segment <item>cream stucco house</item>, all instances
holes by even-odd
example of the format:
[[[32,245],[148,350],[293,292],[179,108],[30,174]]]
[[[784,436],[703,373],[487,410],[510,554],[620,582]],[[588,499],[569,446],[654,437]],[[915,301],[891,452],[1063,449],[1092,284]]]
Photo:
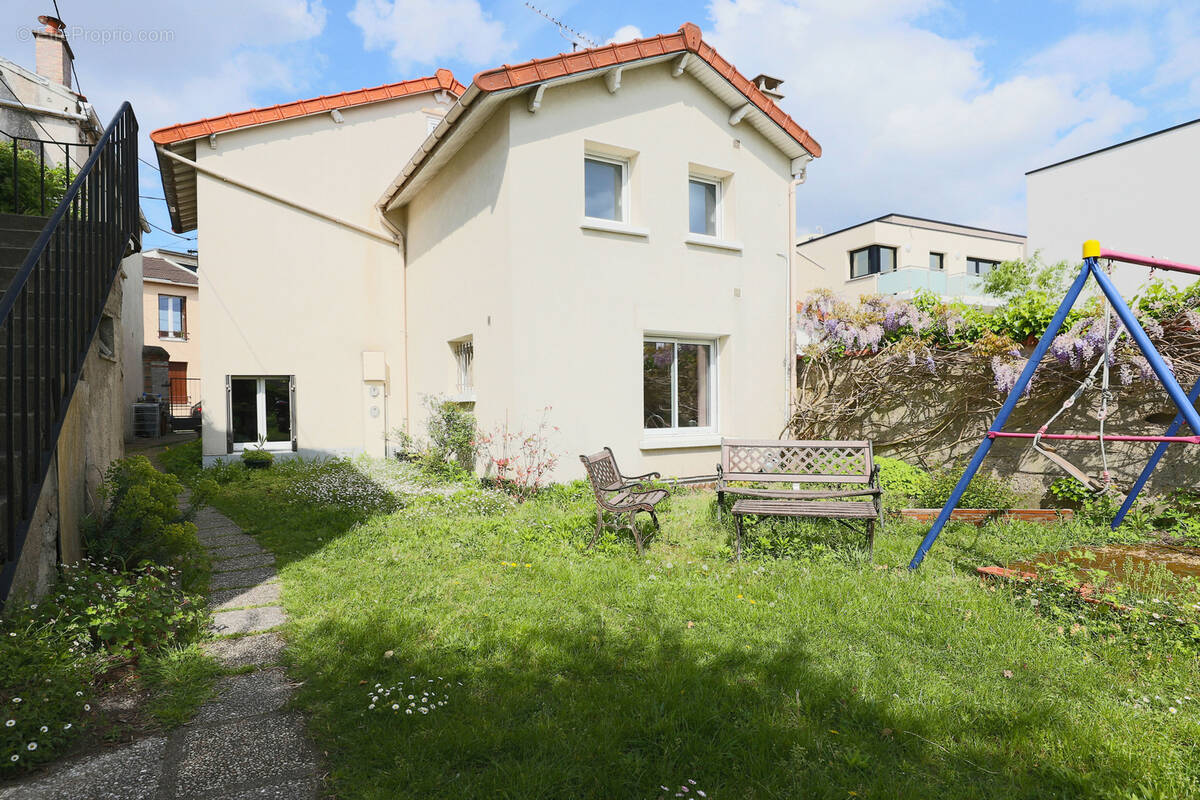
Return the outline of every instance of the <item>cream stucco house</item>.
[[[789,416],[794,192],[820,145],[774,103],[775,79],[747,79],[712,49],[690,23],[674,33],[486,71],[464,87],[445,69],[427,78],[178,125],[154,132],[175,229],[197,229],[204,259],[200,267],[205,459],[211,463],[265,437],[268,448],[310,454],[385,453],[390,428],[422,431],[423,395],[439,395],[472,404],[481,426],[529,430],[548,405],[563,479],[582,474],[575,455],[611,445],[627,468],[679,475],[712,474],[721,436],[776,437]]]
[[[992,230],[898,214],[889,214],[832,233],[810,237],[797,244],[795,284],[814,283],[852,301],[862,295],[884,294],[910,297],[919,291],[929,291],[940,296],[977,305],[996,304],[996,300],[985,295],[981,287],[981,278],[996,264],[1025,257],[1025,235]]]
[[[173,417],[189,417],[191,407],[201,401],[200,378],[201,354],[195,321],[199,310],[199,288],[194,255],[163,250],[148,250],[143,255],[143,329],[145,333],[145,344],[161,348],[167,352],[169,385],[166,390]],[[149,373],[145,377],[145,391],[158,394],[161,387],[150,386],[151,377]]]

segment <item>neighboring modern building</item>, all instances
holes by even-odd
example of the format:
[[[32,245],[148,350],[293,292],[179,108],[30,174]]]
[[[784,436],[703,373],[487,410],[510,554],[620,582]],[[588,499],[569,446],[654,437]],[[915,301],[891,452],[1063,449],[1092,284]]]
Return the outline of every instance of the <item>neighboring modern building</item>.
[[[196,322],[198,318],[199,283],[195,267],[183,266],[186,261],[196,262],[195,255],[158,249],[145,251],[143,255],[143,328],[147,333],[145,344],[160,347],[167,352],[169,363],[169,383],[167,394],[173,417],[191,417],[191,408],[201,401],[200,349],[196,335]],[[150,386],[150,375],[145,375],[144,392],[161,394],[161,387]]]
[[[775,104],[777,78],[746,79],[687,24],[677,32],[485,71],[464,87],[450,73],[178,125],[153,132],[174,228],[199,231],[205,298],[200,374],[204,391],[203,453],[207,464],[265,438],[271,449],[311,454],[384,453],[390,428],[423,433],[423,396],[439,394],[472,405],[482,427],[529,431],[549,405],[561,479],[583,474],[575,455],[612,446],[626,469],[688,475],[713,474],[721,436],[776,437],[789,416],[792,196],[819,144]]]
[[[989,305],[998,302],[982,292],[981,279],[995,264],[1025,257],[1026,236],[897,214],[889,214],[831,233],[812,237],[797,244],[796,270],[793,279],[796,284],[812,283],[814,288],[827,288],[848,299],[874,294],[912,296],[918,291],[927,290],[943,297],[977,305]]]
[[[1200,120],[1196,120],[1030,171],[1026,175],[1028,229],[1030,249],[1040,251],[1044,261],[1082,262],[1081,243],[1093,238],[1109,249],[1200,265],[1200,240],[1195,236],[1197,203],[1193,192],[1200,179],[1200,162],[1195,155],[1200,148]],[[1116,264],[1113,275],[1118,288],[1128,297],[1147,281],[1147,269],[1125,264]],[[1157,273],[1157,277],[1178,283],[1194,281],[1181,273]]]

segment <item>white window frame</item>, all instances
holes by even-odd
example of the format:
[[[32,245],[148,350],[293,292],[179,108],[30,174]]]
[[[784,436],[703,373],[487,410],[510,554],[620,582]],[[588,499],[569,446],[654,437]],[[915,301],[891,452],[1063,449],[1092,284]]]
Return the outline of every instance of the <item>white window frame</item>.
[[[698,237],[710,237],[716,240],[722,240],[724,235],[724,212],[723,205],[724,183],[721,179],[691,172],[688,177],[689,190],[688,195],[688,231],[691,236]],[[715,187],[714,233],[691,231],[690,226],[691,219],[690,192],[690,186],[692,182],[707,184]]]
[[[289,452],[295,450],[297,441],[295,404],[296,400],[295,379],[293,375],[232,375],[227,378],[230,386],[227,401],[227,421],[229,441],[229,453],[241,453],[248,448],[253,449],[260,449],[257,440],[253,442],[234,442],[232,413],[231,392],[232,380],[256,380],[256,426],[260,436],[267,430],[265,380],[287,379],[289,387],[291,438],[287,441],[265,441],[261,449],[274,452]]]
[[[630,160],[614,156],[585,151],[584,156],[585,166],[584,195],[584,219],[601,223],[629,225],[631,217],[630,200],[630,173],[631,167]],[[620,217],[616,219],[601,217],[594,217],[587,215],[586,176],[586,162],[589,160],[600,162],[618,166],[621,170],[621,200]]]
[[[179,331],[177,335],[168,331],[167,335],[163,335],[161,323],[158,338],[163,341],[187,341],[186,316],[187,297],[183,295],[173,295],[159,292],[158,297],[160,323],[163,311],[161,307],[163,299],[179,301]],[[168,302],[167,318],[169,323],[171,319],[170,303]]]
[[[672,411],[672,428],[644,428],[645,407],[642,408],[643,426],[642,431],[643,439],[648,441],[670,439],[705,437],[715,436],[718,432],[718,413],[719,409],[718,396],[718,341],[714,339],[663,335],[644,333],[642,339],[642,349],[647,342],[662,343],[670,343],[676,347],[672,360],[671,389]],[[678,428],[678,355],[677,346],[681,344],[707,346],[710,352],[709,367],[709,413],[710,425],[702,427]],[[643,383],[645,379],[644,373],[640,376]]]

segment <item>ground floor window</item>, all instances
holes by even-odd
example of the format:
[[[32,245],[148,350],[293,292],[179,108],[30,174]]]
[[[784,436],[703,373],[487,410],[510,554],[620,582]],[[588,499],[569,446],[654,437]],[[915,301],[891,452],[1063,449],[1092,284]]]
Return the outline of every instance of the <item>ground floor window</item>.
[[[716,393],[715,344],[710,341],[691,341],[656,336],[645,338],[643,345],[643,404],[644,428],[648,431],[662,431],[685,430],[689,432],[711,431],[715,429],[715,397]]]
[[[295,450],[295,384],[293,376],[275,376],[253,377],[231,376],[228,380],[228,404],[229,416],[228,439],[230,452],[261,445],[270,450]]]

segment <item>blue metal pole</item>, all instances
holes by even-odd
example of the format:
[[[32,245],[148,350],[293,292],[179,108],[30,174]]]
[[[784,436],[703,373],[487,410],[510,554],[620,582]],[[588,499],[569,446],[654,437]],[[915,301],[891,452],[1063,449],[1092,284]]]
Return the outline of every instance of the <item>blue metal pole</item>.
[[[1058,334],[1091,273],[1091,265],[1096,260],[1088,257],[1027,362],[1022,372],[989,430],[995,432],[1001,431],[1022,395],[1054,339]],[[987,455],[994,441],[992,437],[986,437],[981,443],[941,511],[910,562],[909,569],[916,569],[949,520],[951,514]]]
[[[1134,504],[1145,485],[1169,446],[1170,442],[1161,442],[1157,446],[1142,472],[1133,485],[1120,509],[1110,525],[1113,530],[1119,527]],[[1182,413],[1178,413],[1163,436],[1175,436],[1182,426],[1184,419]],[[1198,379],[1188,396],[1190,403],[1193,407],[1200,396],[1200,379]],[[1192,433],[1200,434],[1199,430]]]
[[[1159,354],[1131,310],[1125,302],[1107,274],[1100,269],[1096,260],[1090,259],[1092,273],[1122,321],[1130,335],[1134,339],[1186,422],[1194,432],[1200,433],[1200,414],[1176,379],[1172,371]]]

